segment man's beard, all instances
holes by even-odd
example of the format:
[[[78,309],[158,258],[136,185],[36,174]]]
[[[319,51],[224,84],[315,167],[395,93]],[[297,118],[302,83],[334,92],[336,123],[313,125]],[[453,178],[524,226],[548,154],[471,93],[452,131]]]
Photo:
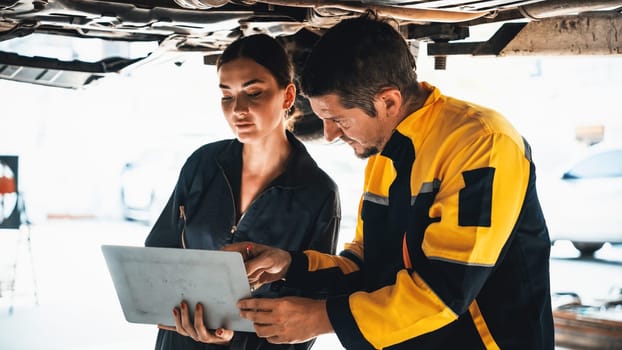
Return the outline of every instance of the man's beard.
[[[363,148],[362,152],[356,152],[355,150],[355,154],[358,158],[363,159],[369,158],[369,157],[378,153],[380,153],[379,152],[378,148],[374,146],[374,147]]]
[[[369,147],[365,148],[360,152],[357,152],[355,148],[351,146],[353,142],[356,142],[354,140],[346,136],[342,136],[340,139],[350,145],[353,149],[355,154],[358,158],[363,159],[369,158],[369,157],[378,153],[379,153],[379,151],[378,147],[374,146]]]

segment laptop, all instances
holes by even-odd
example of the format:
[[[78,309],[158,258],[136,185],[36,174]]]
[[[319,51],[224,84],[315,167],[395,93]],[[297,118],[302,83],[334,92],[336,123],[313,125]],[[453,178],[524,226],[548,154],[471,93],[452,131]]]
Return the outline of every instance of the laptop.
[[[241,253],[221,251],[110,245],[102,245],[101,248],[126,320],[131,323],[175,325],[175,320],[172,311],[182,300],[187,302],[191,311],[191,319],[195,318],[193,311],[197,302],[202,303],[204,310],[204,323],[209,330],[221,327],[238,331],[254,332],[253,323],[239,316],[239,310],[236,306],[237,301],[252,296]]]

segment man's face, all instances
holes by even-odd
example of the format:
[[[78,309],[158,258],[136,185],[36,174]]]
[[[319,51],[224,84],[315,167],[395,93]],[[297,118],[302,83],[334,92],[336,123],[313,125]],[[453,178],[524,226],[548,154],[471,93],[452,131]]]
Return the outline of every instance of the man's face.
[[[370,116],[361,109],[357,108],[348,109],[344,108],[338,95],[334,94],[325,95],[309,98],[310,105],[315,113],[322,119],[324,127],[324,136],[326,140],[330,142],[340,139],[352,147],[357,157],[362,158],[366,158],[381,151],[388,139],[385,130],[386,126],[383,121],[386,119],[382,109],[377,108],[378,114],[376,117]]]

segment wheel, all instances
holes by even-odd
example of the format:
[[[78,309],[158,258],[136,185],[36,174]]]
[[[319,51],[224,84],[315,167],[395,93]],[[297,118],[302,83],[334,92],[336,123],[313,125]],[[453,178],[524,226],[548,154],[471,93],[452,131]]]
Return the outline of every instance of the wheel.
[[[575,248],[580,251],[580,253],[582,257],[588,257],[593,256],[594,252],[598,250],[602,247],[604,243],[595,243],[575,242],[573,241],[572,243]]]

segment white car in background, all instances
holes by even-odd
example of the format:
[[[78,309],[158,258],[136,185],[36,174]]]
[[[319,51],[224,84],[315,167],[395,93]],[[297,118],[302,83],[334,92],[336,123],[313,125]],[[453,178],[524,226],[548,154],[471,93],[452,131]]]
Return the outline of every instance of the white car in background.
[[[125,164],[121,174],[121,184],[120,193],[124,219],[135,221],[140,221],[149,225],[154,224],[172,192],[182,165],[188,155],[174,150],[166,149],[156,149],[146,151],[136,159]]]
[[[588,147],[587,151],[575,160],[554,178],[539,177],[538,182],[538,191],[552,242],[559,240],[569,240],[580,251],[582,256],[589,256],[602,247],[604,243],[622,243],[622,145],[603,144]]]
[[[172,141],[163,146],[146,149],[138,156],[125,164],[121,171],[120,178],[120,194],[123,217],[128,220],[142,222],[148,225],[154,224],[172,193],[182,167],[189,156],[202,145],[215,139],[215,136],[203,135],[193,135]]]

